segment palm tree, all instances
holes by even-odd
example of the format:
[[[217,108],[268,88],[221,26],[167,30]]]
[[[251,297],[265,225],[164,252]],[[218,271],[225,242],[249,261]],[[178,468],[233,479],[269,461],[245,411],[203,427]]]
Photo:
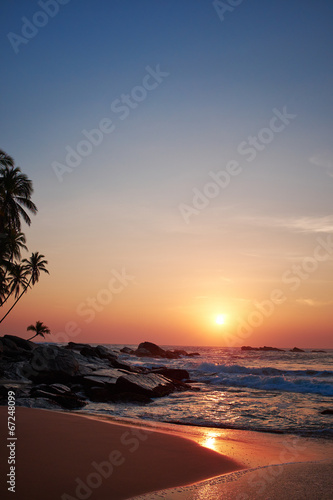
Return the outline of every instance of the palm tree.
[[[49,328],[40,321],[37,321],[35,325],[31,325],[27,327],[27,331],[32,331],[36,332],[36,334],[27,340],[31,340],[37,336],[41,336],[44,338],[45,338],[45,334],[49,334],[51,333]]]
[[[14,287],[16,300],[8,312],[4,315],[0,321],[0,323],[4,320],[11,311],[16,304],[31,285],[35,285],[39,281],[40,273],[42,272],[49,273],[45,266],[49,263],[44,259],[44,255],[42,255],[37,252],[31,254],[30,259],[23,259],[21,269],[22,267],[22,272],[26,272],[25,277],[29,275],[31,277],[26,282],[22,281],[24,288],[20,295],[18,290],[17,285],[13,284]]]
[[[15,299],[20,295],[21,289],[25,290],[28,285],[27,272],[26,267],[21,264],[15,263],[10,266],[9,270],[10,274],[8,281],[9,296],[14,293]]]
[[[16,231],[17,230],[13,228],[7,231],[7,237],[2,241],[3,245],[3,250],[0,254],[0,272],[1,276],[0,297],[0,305],[3,305],[9,297],[10,297],[11,293],[6,293],[6,285],[8,285],[8,273],[12,270],[14,263],[14,258],[19,260],[21,257],[21,250],[23,249],[27,251],[28,249],[25,244],[26,240],[24,233]]]
[[[0,149],[0,166],[7,166],[12,167],[14,166],[14,162],[13,158]]]
[[[0,234],[6,234],[6,228],[14,228],[20,231],[21,227],[21,223],[20,216],[30,226],[31,220],[25,209],[27,209],[33,214],[37,214],[37,207],[31,200],[31,196],[33,192],[32,183],[25,174],[22,173],[20,168],[12,166],[11,159],[3,159],[3,152],[0,151],[0,166],[2,162],[0,170]]]
[[[29,250],[25,244],[26,242],[26,238],[23,232],[18,231],[14,228],[7,229],[6,246],[6,253],[10,262],[13,262],[14,258],[19,260],[21,257],[21,250],[23,249],[27,251]]]

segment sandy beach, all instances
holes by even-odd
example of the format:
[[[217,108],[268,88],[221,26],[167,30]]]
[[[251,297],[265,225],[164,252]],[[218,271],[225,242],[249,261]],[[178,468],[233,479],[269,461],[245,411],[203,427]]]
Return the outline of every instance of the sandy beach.
[[[142,498],[198,499],[235,498],[239,500],[261,498],[284,499],[287,486],[291,481],[296,496],[289,497],[295,499],[317,499],[318,485],[322,488],[320,498],[329,499],[324,493],[332,488],[331,477],[327,472],[327,463],[333,459],[333,447],[331,442],[245,431],[222,430],[141,422],[117,422],[75,414],[18,407],[16,413],[16,462],[15,466],[16,482],[15,499],[20,500],[71,500],[75,499],[118,500],[144,495]],[[7,415],[5,407],[0,407],[1,448],[1,470],[3,475],[9,472],[7,438]],[[2,498],[12,498],[2,478],[0,492]],[[307,483],[313,487],[306,487],[307,496],[302,496]],[[157,495],[157,490],[165,490]]]

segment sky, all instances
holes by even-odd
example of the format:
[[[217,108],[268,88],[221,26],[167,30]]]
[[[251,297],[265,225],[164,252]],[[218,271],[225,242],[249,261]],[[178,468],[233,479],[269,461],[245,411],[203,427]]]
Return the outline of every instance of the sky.
[[[26,293],[2,324],[2,332],[28,337],[27,326],[41,319],[51,329],[50,341],[132,344],[147,340],[163,345],[259,346],[332,348],[333,272],[333,213],[332,208],[333,162],[332,134],[333,122],[333,3],[329,0],[269,0],[218,1],[164,0],[67,0],[1,1],[0,53],[2,62],[0,144],[34,183],[33,200],[39,209],[30,227],[23,225],[29,251],[45,254],[50,274],[41,276],[39,283]]]

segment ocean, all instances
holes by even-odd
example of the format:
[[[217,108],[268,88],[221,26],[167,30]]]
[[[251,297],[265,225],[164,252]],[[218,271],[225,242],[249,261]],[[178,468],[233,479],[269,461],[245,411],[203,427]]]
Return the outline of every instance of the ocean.
[[[174,360],[147,358],[138,358],[123,353],[119,358],[136,366],[181,368],[189,371],[192,386],[200,391],[176,392],[166,397],[154,399],[150,404],[108,403],[89,403],[83,411],[101,415],[105,414],[117,418],[131,418],[162,422],[218,428],[228,428],[279,433],[290,433],[310,437],[333,438],[333,415],[321,413],[326,410],[333,410],[333,349],[322,352],[290,352],[287,348],[284,352],[270,351],[243,351],[239,348],[225,348],[186,346],[161,346],[166,349],[183,349],[188,352],[198,352],[201,356]],[[105,344],[105,347],[118,351],[123,345]],[[134,348],[138,346],[128,346]]]

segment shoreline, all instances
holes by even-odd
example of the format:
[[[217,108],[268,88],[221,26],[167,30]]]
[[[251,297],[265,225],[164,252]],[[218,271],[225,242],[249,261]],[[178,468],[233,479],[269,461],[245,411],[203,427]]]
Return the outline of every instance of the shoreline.
[[[333,460],[333,445],[330,441],[298,437],[293,435],[283,435],[228,429],[217,429],[135,420],[130,422],[112,417],[87,414],[80,412],[67,412],[17,407],[17,483],[16,500],[25,498],[73,500],[81,498],[123,500],[148,494],[153,498],[157,491],[166,490],[167,498],[190,498],[190,492],[202,488],[225,488],[226,478],[239,481],[250,471],[255,474],[256,470],[293,463],[316,462]],[[4,444],[6,437],[6,407],[0,407],[1,431],[1,460],[5,458]],[[6,494],[3,485],[0,492]],[[87,482],[90,474],[90,488]],[[50,469],[44,468],[45,462]],[[9,467],[5,465],[4,471]]]

